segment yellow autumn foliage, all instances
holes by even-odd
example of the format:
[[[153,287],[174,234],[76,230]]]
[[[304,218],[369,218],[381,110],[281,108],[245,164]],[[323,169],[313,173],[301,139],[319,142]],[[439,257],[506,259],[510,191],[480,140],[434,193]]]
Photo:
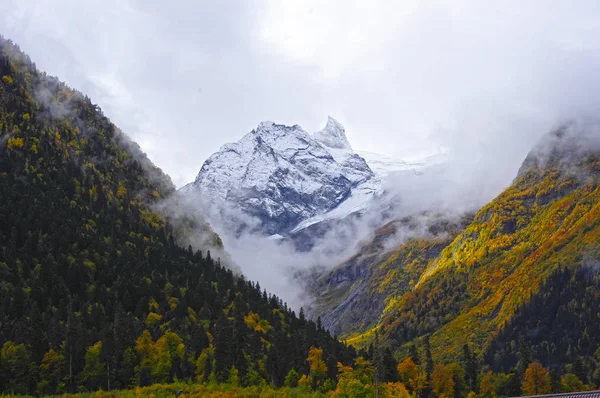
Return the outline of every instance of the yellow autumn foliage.
[[[261,320],[259,314],[251,312],[246,316],[244,317],[244,321],[247,326],[252,329],[260,333],[265,334],[271,330],[271,326],[267,320]]]

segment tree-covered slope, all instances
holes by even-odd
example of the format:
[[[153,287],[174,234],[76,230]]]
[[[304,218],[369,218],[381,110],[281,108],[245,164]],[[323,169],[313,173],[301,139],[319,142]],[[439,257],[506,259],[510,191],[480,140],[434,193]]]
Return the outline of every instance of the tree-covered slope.
[[[310,283],[310,289],[315,299],[312,311],[321,318],[325,327],[356,345],[360,345],[360,340],[368,341],[372,333],[362,337],[360,332],[377,323],[387,306],[393,306],[396,299],[412,289],[427,265],[438,257],[442,249],[450,243],[464,227],[464,220],[450,220],[446,217],[430,214],[422,214],[391,222],[378,229],[372,241],[362,246],[357,254],[333,270],[329,270]],[[394,247],[389,243],[399,239],[402,243]]]
[[[588,123],[573,123],[547,135],[525,160],[514,183],[465,223],[449,224],[434,231],[421,232],[391,250],[381,243],[403,223],[389,224],[378,231],[374,240],[347,262],[316,280],[313,287],[316,297],[316,309],[320,310],[326,325],[339,328],[348,342],[359,347],[368,346],[379,335],[385,343],[394,349],[399,359],[414,355],[415,344],[423,356],[430,349],[434,359],[445,363],[464,359],[465,346],[494,371],[515,372],[522,378],[529,363],[539,361],[559,374],[574,373],[585,383],[600,383],[600,336],[598,329],[600,286],[598,282],[600,253],[600,133],[596,125]]]
[[[508,372],[512,369],[523,369],[532,361],[538,360],[553,369],[561,369],[575,374],[585,383],[600,385],[600,275],[595,264],[586,264],[575,271],[566,266],[557,270],[543,283],[538,294],[519,309],[511,320],[494,339],[485,352],[484,360],[496,371]]]
[[[177,246],[175,239],[179,232],[165,216],[153,211],[155,204],[174,190],[171,182],[101,112],[89,99],[36,69],[34,64],[11,42],[0,39],[0,391],[44,394],[81,389],[115,388],[169,381],[175,379],[222,380],[238,375],[244,385],[267,383],[281,385],[291,368],[308,374],[306,359],[310,345],[321,346],[327,364],[350,361],[355,354],[314,323],[296,315],[280,299],[261,290],[259,285],[237,277],[207,253]]]
[[[480,354],[493,344],[504,345],[500,340],[512,334],[503,331],[507,326],[517,330],[522,327],[532,327],[519,322],[519,316],[531,302],[545,297],[544,287],[551,275],[568,268],[573,275],[579,275],[580,270],[597,261],[600,247],[600,167],[599,136],[593,126],[571,125],[549,135],[529,156],[513,185],[478,212],[474,220],[424,271],[414,289],[403,295],[385,315],[381,325],[384,335],[398,348],[419,337],[429,336],[434,356],[445,361],[459,356],[464,344],[470,344]],[[586,334],[586,323],[563,324],[554,331],[551,343],[558,344],[568,335],[571,342]],[[545,300],[565,301],[566,290],[553,290],[554,296]],[[569,310],[591,322],[584,307],[574,306]],[[595,347],[587,347],[581,354],[588,354],[600,343],[594,340]],[[595,283],[590,280],[588,286],[596,295]],[[538,318],[542,323],[544,312],[538,312]]]

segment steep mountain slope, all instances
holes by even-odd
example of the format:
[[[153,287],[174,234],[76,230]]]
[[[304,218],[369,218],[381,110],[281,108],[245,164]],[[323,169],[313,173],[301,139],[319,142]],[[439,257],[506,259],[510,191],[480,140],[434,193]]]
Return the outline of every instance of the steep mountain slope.
[[[89,99],[36,69],[33,63],[13,43],[0,39],[0,392],[51,394],[80,389],[116,388],[185,379],[225,381],[231,374],[238,374],[245,384],[273,383],[280,386],[292,366],[302,372],[310,345],[322,346],[327,361],[348,363],[355,354],[314,323],[296,315],[279,298],[269,295],[256,283],[245,281],[212,259],[210,253],[177,246],[175,239],[182,231],[171,223],[168,215],[155,212],[156,204],[174,190],[170,182],[101,112]],[[186,228],[194,228],[194,220],[178,220]]]
[[[377,230],[373,240],[362,247],[356,255],[337,267],[322,274],[317,271],[318,279],[309,283],[309,289],[315,301],[311,310],[314,316],[321,316],[324,327],[336,334],[346,336],[350,333],[363,330],[377,321],[387,305],[392,305],[392,298],[410,290],[427,265],[437,257],[443,248],[451,242],[461,229],[461,224],[442,217],[428,214],[423,214],[388,223]],[[401,241],[399,245],[393,246],[393,241]]]
[[[486,358],[499,366],[513,366],[517,351],[526,349],[526,344],[510,343],[516,335],[537,345],[535,336],[544,336],[546,342],[545,355],[532,358],[554,364],[565,358],[568,348],[570,361],[580,355],[589,357],[599,346],[600,340],[586,331],[595,330],[586,306],[571,306],[575,303],[590,302],[591,297],[597,297],[597,263],[600,252],[600,135],[597,126],[572,124],[550,134],[533,150],[524,163],[514,184],[477,213],[473,221],[434,259],[428,262],[413,288],[406,292],[399,288],[396,297],[391,299],[377,327],[385,339],[403,352],[408,343],[429,338],[434,357],[444,360],[455,360],[460,356],[464,344],[469,344],[474,351],[481,354],[487,350]],[[569,327],[556,311],[570,309],[577,320]],[[551,314],[543,314],[540,303],[552,303]],[[574,345],[553,350],[547,348],[566,341]],[[576,285],[585,288],[580,297],[572,299]],[[553,280],[562,280],[563,286],[548,285]],[[556,295],[547,295],[544,289],[552,290]],[[534,317],[531,308],[539,308]],[[361,337],[369,339],[368,331]]]

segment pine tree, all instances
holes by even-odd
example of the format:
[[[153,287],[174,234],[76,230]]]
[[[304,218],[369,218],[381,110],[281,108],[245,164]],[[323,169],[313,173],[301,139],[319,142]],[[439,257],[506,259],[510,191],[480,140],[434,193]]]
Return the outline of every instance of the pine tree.
[[[383,381],[385,372],[384,365],[384,353],[380,343],[378,331],[375,331],[375,339],[372,348],[373,352],[372,353],[374,372],[374,380],[376,391],[376,396],[379,396],[379,391],[380,385]]]
[[[586,371],[584,363],[581,357],[578,357],[573,364],[573,373],[576,375],[578,379],[582,381],[584,384],[588,382],[587,371]]]
[[[294,388],[298,386],[298,382],[300,377],[297,371],[293,368],[292,368],[288,373],[286,377],[285,378],[285,386],[290,388]]]
[[[224,382],[227,380],[229,369],[234,366],[233,359],[233,355],[231,349],[231,341],[233,336],[230,323],[225,315],[221,314],[218,319],[215,328],[215,338],[214,342],[215,348],[215,374],[217,381]]]
[[[432,356],[430,343],[428,335],[425,339],[425,371],[428,377],[430,379],[434,369],[434,362]]]
[[[476,389],[478,369],[477,368],[477,363],[474,354],[472,354],[468,344],[464,344],[462,354],[462,364],[465,371],[465,378],[468,385],[471,391],[475,391]]]
[[[421,365],[421,362],[420,357],[418,353],[417,347],[413,344],[410,344],[409,347],[409,356],[416,365]]]

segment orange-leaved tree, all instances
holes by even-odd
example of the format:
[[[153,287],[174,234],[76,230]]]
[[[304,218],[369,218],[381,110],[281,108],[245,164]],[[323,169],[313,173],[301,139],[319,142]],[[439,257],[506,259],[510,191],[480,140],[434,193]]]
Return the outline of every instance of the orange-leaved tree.
[[[426,387],[426,375],[424,371],[409,357],[400,363],[397,367],[398,374],[401,382],[408,386],[411,392],[418,396],[422,390]]]
[[[443,398],[450,398],[454,396],[454,390],[455,384],[452,373],[449,368],[445,365],[441,364],[435,364],[431,377],[431,386],[432,390],[436,393],[438,397]]]
[[[538,362],[534,362],[528,365],[522,387],[522,391],[523,395],[528,396],[547,394],[551,393],[551,381],[549,372]]]

